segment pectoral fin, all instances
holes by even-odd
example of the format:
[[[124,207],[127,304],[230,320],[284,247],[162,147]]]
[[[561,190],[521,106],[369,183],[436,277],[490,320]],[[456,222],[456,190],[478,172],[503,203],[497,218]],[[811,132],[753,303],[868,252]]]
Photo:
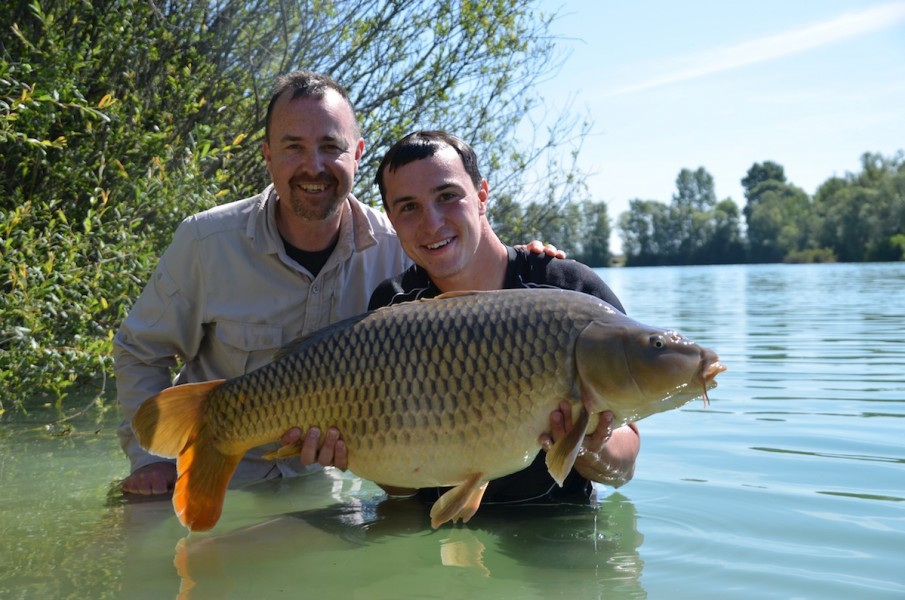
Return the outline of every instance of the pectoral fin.
[[[557,483],[561,486],[571,470],[580,450],[590,419],[590,415],[586,408],[582,407],[577,420],[567,435],[556,442],[548,452],[545,460],[549,473]]]
[[[483,473],[474,473],[469,476],[466,481],[443,494],[435,503],[430,511],[431,525],[435,529],[447,521],[457,522],[460,518],[465,523],[473,516],[478,509],[485,490],[489,482],[483,479]]]

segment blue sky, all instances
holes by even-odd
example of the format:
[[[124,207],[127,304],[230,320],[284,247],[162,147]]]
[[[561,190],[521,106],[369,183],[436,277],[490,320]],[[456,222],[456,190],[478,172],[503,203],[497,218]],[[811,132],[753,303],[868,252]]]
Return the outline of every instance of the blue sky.
[[[584,144],[579,164],[588,173],[592,199],[606,201],[613,224],[634,197],[670,203],[680,169],[704,167],[714,178],[718,199],[730,197],[741,207],[745,203],[740,181],[753,163],[771,160],[783,165],[788,180],[811,194],[829,177],[860,171],[860,156],[867,151],[890,155],[905,147],[905,0],[874,0],[694,0],[683,2],[660,0],[586,0],[582,1],[540,0],[540,10],[561,14],[551,27],[563,65],[536,88],[551,109],[567,108],[593,121],[593,131]],[[610,249],[619,251],[619,240],[614,231]]]

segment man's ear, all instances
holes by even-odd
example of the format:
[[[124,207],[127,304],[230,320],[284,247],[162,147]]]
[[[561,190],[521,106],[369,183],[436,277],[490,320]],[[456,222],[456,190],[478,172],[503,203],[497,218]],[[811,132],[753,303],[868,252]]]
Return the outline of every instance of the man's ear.
[[[356,165],[359,164],[364,152],[365,147],[365,143],[364,139],[359,139],[356,147],[355,156]]]
[[[268,171],[272,178],[273,174],[271,168],[272,163],[271,160],[271,154],[268,142],[265,140],[262,144],[262,152],[266,165]]]
[[[486,179],[482,179],[481,183],[478,189],[478,197],[480,208],[480,214],[485,214],[487,205],[489,198],[489,186]]]

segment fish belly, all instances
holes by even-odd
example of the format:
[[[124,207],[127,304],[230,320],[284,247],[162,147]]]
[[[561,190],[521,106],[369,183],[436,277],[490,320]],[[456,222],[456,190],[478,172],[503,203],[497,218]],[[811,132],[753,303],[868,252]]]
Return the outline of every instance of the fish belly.
[[[415,488],[458,485],[477,472],[484,479],[494,479],[526,468],[533,460],[540,448],[538,441],[540,434],[549,429],[549,415],[559,403],[555,401],[536,404],[531,414],[522,413],[513,415],[508,419],[487,419],[475,414],[470,420],[464,419],[461,427],[438,427],[394,428],[361,436],[357,439],[349,439],[349,469],[361,477],[387,485]]]

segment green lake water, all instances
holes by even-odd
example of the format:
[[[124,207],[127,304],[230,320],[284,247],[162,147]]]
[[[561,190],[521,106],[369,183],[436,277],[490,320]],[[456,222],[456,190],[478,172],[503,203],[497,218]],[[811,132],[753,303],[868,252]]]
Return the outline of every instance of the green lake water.
[[[228,492],[223,517],[213,531],[189,536],[176,520],[169,501],[125,502],[114,488],[128,466],[114,435],[118,418],[114,402],[105,413],[92,409],[64,424],[50,424],[59,417],[50,409],[35,409],[24,415],[8,410],[0,422],[0,598],[284,598],[355,599],[744,598],[905,599],[905,264],[771,265],[599,270],[636,320],[676,329],[718,352],[730,370],[720,375],[708,409],[699,401],[641,421],[642,447],[634,480],[617,491],[602,487],[593,506],[482,507],[469,524],[431,530],[425,508],[411,501],[385,499],[376,486],[349,474],[329,471]]]

